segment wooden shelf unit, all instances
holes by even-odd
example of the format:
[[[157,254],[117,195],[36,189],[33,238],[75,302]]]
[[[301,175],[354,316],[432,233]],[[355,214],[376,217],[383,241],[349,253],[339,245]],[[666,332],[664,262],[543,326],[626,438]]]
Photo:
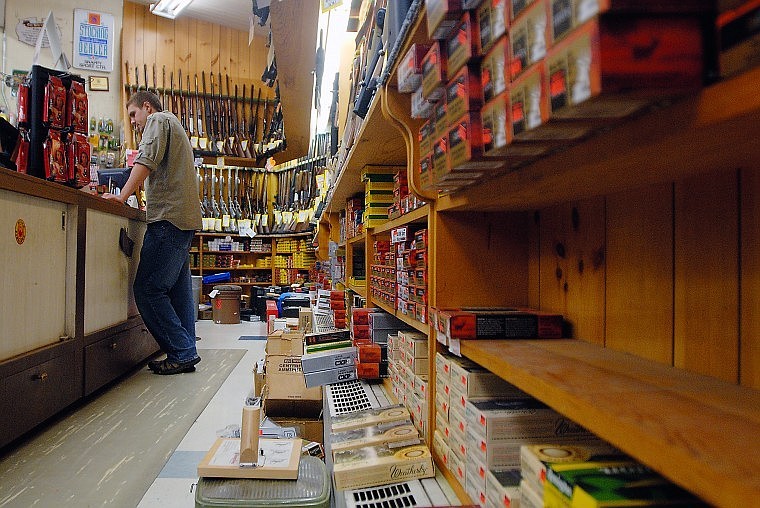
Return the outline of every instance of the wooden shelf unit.
[[[432,307],[523,305],[564,314],[575,339],[540,341],[471,341],[460,344],[463,354],[584,426],[711,504],[728,507],[756,505],[760,495],[759,458],[744,451],[760,432],[760,325],[756,321],[760,298],[760,145],[754,139],[760,130],[760,97],[756,92],[760,68],[756,68],[604,129],[580,143],[461,191],[435,199],[425,207],[429,234],[428,299]],[[391,130],[405,143],[405,162],[411,187],[419,157],[413,134],[419,122],[394,110],[394,120],[387,119],[387,106],[409,100],[395,92],[395,68],[371,107],[332,195],[346,197],[361,191],[360,183],[349,177],[366,164],[382,164],[388,157],[377,136],[386,137]],[[372,238],[408,221],[401,218],[368,231],[364,246],[369,271]],[[400,54],[414,42],[427,42],[424,8]],[[435,400],[435,372],[431,354],[430,397]],[[463,502],[469,502],[461,487],[450,477]],[[445,349],[431,338],[431,353]],[[336,213],[345,199],[328,203]],[[367,301],[394,314],[387,304]]]

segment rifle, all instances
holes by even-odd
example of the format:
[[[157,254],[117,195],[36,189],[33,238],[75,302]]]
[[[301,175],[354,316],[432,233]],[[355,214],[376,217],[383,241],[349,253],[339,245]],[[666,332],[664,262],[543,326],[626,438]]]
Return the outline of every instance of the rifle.
[[[165,110],[167,109],[166,92],[166,67],[164,64],[162,67],[162,91],[161,95],[162,109]]]
[[[230,219],[229,230],[234,233],[237,233],[238,229],[238,219],[237,210],[232,199],[233,180],[232,179],[232,168],[228,166],[227,187],[227,200],[229,209]]]
[[[227,125],[226,138],[228,146],[228,153],[239,156],[237,149],[236,139],[235,134],[236,130],[235,123],[237,114],[233,108],[233,105],[228,74],[225,74],[227,92],[227,96],[225,101],[227,116]],[[234,100],[237,101],[237,96]]]
[[[178,113],[177,104],[177,100],[175,95],[174,82],[174,75],[172,70],[170,76],[170,86],[171,112],[176,116]]]
[[[214,72],[210,73],[211,87],[211,96],[206,98],[207,102],[210,102],[211,112],[210,116],[207,116],[207,121],[210,121],[208,126],[211,149],[214,153],[219,153],[218,128],[219,123],[218,112],[215,96]]]
[[[216,178],[214,165],[210,166],[211,170],[211,195],[212,201],[211,205],[212,211],[212,217],[215,219],[214,224],[214,231],[222,231],[222,221],[220,215],[220,211],[219,206],[216,200],[215,184]]]
[[[138,66],[135,66],[135,91],[139,91],[139,73]]]
[[[199,191],[201,196],[203,196],[203,183],[201,173],[201,167],[196,167],[197,180]],[[204,217],[206,216],[206,211],[204,207],[204,203],[202,199],[199,198],[200,209],[201,211],[201,216]]]
[[[198,83],[198,79],[197,74],[194,75],[195,89],[195,109],[197,117],[197,141],[199,150],[206,150],[208,141],[204,133],[203,124],[203,120],[201,104],[201,99],[199,95]]]
[[[148,82],[148,75],[147,64],[144,64],[144,71],[145,89],[147,91],[149,91]]]
[[[230,231],[230,219],[229,210],[227,205],[224,199],[224,174],[222,168],[220,168],[219,187],[221,216],[222,218],[222,227],[223,231],[228,232]],[[227,182],[227,189],[229,189],[229,182]]]
[[[197,150],[197,137],[195,134],[195,130],[194,126],[195,124],[194,113],[193,98],[191,97],[190,78],[189,73],[186,80],[187,84],[187,88],[186,97],[188,114],[187,123],[188,132],[190,136],[191,144],[192,148]]]
[[[131,95],[131,89],[129,73],[129,63],[125,61],[125,91],[127,98],[128,101]]]
[[[178,80],[179,112],[179,116],[181,124],[186,133],[188,132],[187,124],[186,119],[186,114],[185,101],[182,93],[183,89],[182,77],[181,68],[178,71]]]
[[[384,54],[383,42],[382,38],[384,26],[385,14],[385,8],[379,8],[375,17],[375,25],[371,32],[369,49],[372,53],[371,59],[365,69],[364,77],[360,84],[360,89],[356,97],[353,112],[361,118],[365,117],[378,84],[378,80],[375,74],[376,68],[380,59]]]
[[[154,62],[153,67],[153,93],[157,95],[158,95],[157,82],[157,77],[156,66]]]
[[[258,156],[259,149],[260,147],[257,141],[258,133],[259,113],[259,109],[261,98],[261,88],[259,88],[256,103],[255,113],[251,121],[250,130],[250,137],[251,141],[254,145],[253,147],[252,154],[255,158]],[[251,97],[253,98],[253,93],[251,93]],[[250,107],[253,108],[253,102]]]
[[[220,121],[220,127],[218,133],[220,140],[217,141],[218,151],[226,155],[228,154],[227,125],[228,115],[225,114],[225,103],[222,90],[222,80],[221,73],[219,73],[219,86],[218,101]]]
[[[240,144],[244,157],[250,158],[251,154],[249,149],[250,141],[248,136],[249,132],[248,125],[246,107],[246,84],[243,84],[242,91],[242,108],[241,112],[242,120],[239,132],[241,139]]]
[[[204,116],[206,131],[208,138],[203,138],[207,141],[207,146],[213,151],[215,144],[213,137],[212,130],[212,120],[211,105],[207,93],[206,86],[205,71],[202,71],[202,89],[204,100]]]

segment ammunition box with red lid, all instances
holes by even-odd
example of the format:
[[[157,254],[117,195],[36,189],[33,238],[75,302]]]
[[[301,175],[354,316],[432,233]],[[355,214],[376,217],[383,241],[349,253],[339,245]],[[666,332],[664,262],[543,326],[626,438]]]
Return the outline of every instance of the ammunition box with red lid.
[[[497,169],[502,165],[500,161],[484,157],[483,149],[483,135],[480,113],[476,112],[468,112],[455,122],[448,135],[449,145],[449,172],[478,171],[488,171]],[[436,171],[437,176],[445,174]]]
[[[556,121],[549,123],[549,111],[548,88],[546,81],[545,64],[541,62],[533,66],[516,80],[510,87],[510,97],[512,136],[515,141],[540,142],[556,145],[570,144],[581,139],[590,132],[590,125],[579,122],[560,122]]]
[[[371,344],[361,344],[357,347],[358,353],[358,358],[360,363],[379,363],[382,357],[382,353],[381,348],[379,344],[369,343]]]
[[[440,41],[435,41],[431,46],[422,61],[422,94],[425,99],[432,100],[437,100],[443,92],[441,88],[446,84],[447,76],[447,62]]]
[[[509,94],[504,92],[485,105],[481,111],[483,134],[484,154],[489,157],[498,157],[504,161],[505,168],[513,168],[533,160],[547,153],[552,147],[552,143],[526,142],[513,142],[510,115],[511,111]]]
[[[422,86],[413,92],[411,97],[410,116],[417,119],[428,118],[432,115],[436,100],[429,100],[424,97]],[[439,98],[442,94],[442,91],[436,94]]]
[[[478,27],[481,52],[486,52],[491,48],[493,43],[506,34],[509,25],[507,0],[484,0],[477,9],[476,14],[476,20]]]
[[[484,57],[480,64],[480,69],[481,85],[483,92],[483,101],[487,102],[507,90],[507,85],[510,79],[508,70],[509,68],[509,41],[508,37],[504,36],[497,41]]]
[[[379,362],[375,363],[367,363],[361,362],[356,364],[357,379],[376,379],[380,377],[380,367]]]
[[[620,118],[630,115],[659,98],[668,97],[699,88],[703,84],[704,64],[704,39],[701,27],[701,20],[697,17],[613,15],[602,15],[594,18],[574,30],[549,51],[546,61],[548,80],[547,87],[551,117],[566,119],[605,118]]]
[[[481,52],[480,45],[479,29],[474,17],[470,12],[465,12],[456,26],[452,34],[447,40],[446,46],[447,50],[447,72],[450,76],[456,73],[469,61],[473,58],[479,56]]]
[[[561,338],[563,334],[563,317],[558,314],[550,313],[527,309],[474,309],[446,310],[438,309],[439,325],[443,320],[443,326],[449,339],[511,339],[544,338]]]
[[[462,68],[452,79],[446,87],[447,123],[452,123],[459,119],[467,112],[477,112],[483,106],[483,98],[480,77],[474,65],[469,65]]]
[[[447,107],[445,89],[443,87],[444,93],[437,102],[434,107],[433,114],[431,118],[432,124],[436,128],[433,134],[435,138],[441,138],[445,135],[449,125],[447,113]]]
[[[446,39],[454,28],[458,20],[462,10],[462,0],[425,0],[428,35],[428,39]]]
[[[432,134],[435,130],[434,123],[431,123],[431,120],[428,120],[421,125],[419,131],[418,137],[420,154],[426,154],[432,149],[432,145],[434,140]]]
[[[414,43],[400,61],[397,72],[397,81],[398,91],[402,93],[410,93],[417,89],[421,84],[422,80],[422,59],[429,49],[428,45]]]
[[[438,181],[438,175],[444,175],[450,172],[449,168],[448,153],[448,138],[441,138],[436,140],[433,146],[432,155],[432,161],[434,181]]]
[[[715,4],[710,0],[669,0],[665,1],[651,0],[550,0],[548,12],[551,18],[547,35],[550,39],[551,44],[570,34],[577,27],[596,16],[604,13],[621,14],[627,17],[633,15],[663,15],[710,16]]]
[[[511,81],[515,79],[535,63],[541,61],[547,53],[547,25],[548,21],[547,4],[548,0],[537,0],[522,12],[519,17],[514,20],[509,30],[510,42],[510,56],[509,60]]]

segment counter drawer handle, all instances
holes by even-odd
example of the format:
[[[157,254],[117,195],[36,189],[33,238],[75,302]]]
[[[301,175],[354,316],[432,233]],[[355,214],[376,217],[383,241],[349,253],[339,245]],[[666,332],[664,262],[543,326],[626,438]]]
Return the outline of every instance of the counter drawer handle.
[[[34,375],[33,379],[36,380],[40,381],[44,381],[48,378],[48,374],[45,372],[44,372]]]
[[[109,345],[110,349],[114,350],[117,349],[117,345],[118,346],[116,342],[114,342]]]

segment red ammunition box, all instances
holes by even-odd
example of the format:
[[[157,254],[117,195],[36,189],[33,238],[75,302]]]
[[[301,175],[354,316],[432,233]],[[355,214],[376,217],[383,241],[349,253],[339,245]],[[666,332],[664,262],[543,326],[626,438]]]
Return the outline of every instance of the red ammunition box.
[[[482,106],[483,100],[480,77],[474,67],[469,65],[462,68],[446,87],[447,120],[446,124],[452,124],[468,112],[478,112]]]
[[[480,65],[481,86],[483,91],[483,101],[487,102],[505,91],[510,78],[508,71],[509,51],[508,46],[509,41],[508,37],[504,36],[498,40],[488,53],[484,57]]]
[[[435,129],[433,134],[435,139],[445,136],[448,125],[447,109],[446,96],[444,87],[444,93],[435,105],[431,119]]]
[[[360,379],[376,379],[380,377],[380,367],[379,363],[360,363],[362,362],[356,364],[357,377]]]
[[[434,187],[433,169],[432,166],[432,154],[428,154],[421,158],[419,167],[420,175],[420,185],[423,190],[432,190]]]
[[[508,22],[507,3],[508,0],[485,0],[480,6],[477,11],[477,21],[479,32],[481,52],[487,52],[492,46],[492,44],[507,33]]]
[[[488,171],[497,169],[502,165],[501,161],[485,158],[483,151],[483,134],[480,114],[476,112],[469,112],[462,116],[453,126],[448,135],[449,145],[449,164],[450,172],[457,172],[478,170],[479,171]],[[440,174],[436,170],[436,175]]]
[[[358,347],[358,357],[360,363],[379,363],[381,360],[381,347],[377,344],[372,343],[370,344],[360,344]]]
[[[510,20],[514,20],[516,18],[527,8],[537,0],[510,0],[510,7],[509,11]]]
[[[418,137],[419,141],[419,149],[421,154],[425,154],[429,152],[432,148],[433,142],[433,138],[432,133],[435,130],[434,123],[429,120],[421,124]]]
[[[480,46],[480,39],[478,26],[473,15],[469,12],[465,12],[456,26],[453,32],[446,42],[447,54],[447,74],[450,76],[456,73],[472,58],[480,55],[481,51]]]
[[[548,143],[530,142],[526,143],[513,141],[510,114],[511,110],[509,94],[505,92],[495,98],[483,107],[481,115],[483,132],[484,154],[489,157],[497,157],[504,160],[507,168],[514,167],[532,160],[545,154],[552,148],[552,144]]]
[[[510,87],[510,97],[512,134],[513,140],[549,143],[553,145],[570,143],[579,140],[589,133],[590,129],[588,125],[577,122],[555,122],[548,124],[549,114],[548,87],[545,80],[545,67],[542,62],[533,66],[516,80]]]
[[[563,319],[561,315],[526,309],[502,310],[475,309],[469,310],[439,310],[439,321],[443,315],[445,329],[450,339],[495,339],[518,338],[562,338]]]
[[[688,16],[709,14],[713,8],[714,3],[709,0],[671,0],[667,1],[647,0],[632,1],[628,0],[550,0],[548,12],[551,17],[548,34],[552,44],[570,33],[577,27],[596,16],[604,13],[621,14],[627,19],[631,16],[644,15],[671,15],[675,14]]]
[[[434,179],[437,182],[439,175],[444,175],[450,172],[448,155],[448,138],[440,138],[433,144],[432,159],[432,163]]]
[[[344,308],[343,310],[337,309],[333,309],[333,318],[336,319],[345,320],[346,318],[346,311]]]
[[[567,119],[602,118],[621,118],[633,113],[657,99],[701,87],[704,68],[703,48],[704,42],[699,17],[668,17],[603,15],[592,19],[574,30],[552,48],[545,61],[548,74],[547,90],[551,117]]]
[[[428,100],[437,100],[442,92],[441,87],[445,86],[447,78],[447,65],[446,58],[442,50],[440,41],[435,41],[431,46],[423,59],[422,64],[423,77],[422,78],[422,96]]]
[[[435,100],[429,100],[424,97],[422,86],[421,86],[412,93],[411,99],[410,116],[413,118],[428,118],[432,115],[435,103]],[[444,93],[441,91],[435,94],[438,98]]]
[[[535,63],[541,61],[547,53],[547,0],[537,0],[520,15],[513,23],[509,30],[510,40],[509,46],[510,50],[510,75],[512,81]]]
[[[414,234],[416,244],[415,246],[418,250],[422,250],[422,248],[428,244],[428,229],[421,229]]]
[[[422,80],[422,60],[424,56],[429,49],[428,45],[414,43],[400,61],[397,72],[397,81],[398,91],[402,93],[410,93],[417,89],[421,84]]]
[[[369,325],[354,325],[352,328],[352,335],[354,339],[370,339],[371,337]]]
[[[462,4],[461,0],[425,0],[428,34],[428,39],[446,39],[454,28],[462,10]]]

